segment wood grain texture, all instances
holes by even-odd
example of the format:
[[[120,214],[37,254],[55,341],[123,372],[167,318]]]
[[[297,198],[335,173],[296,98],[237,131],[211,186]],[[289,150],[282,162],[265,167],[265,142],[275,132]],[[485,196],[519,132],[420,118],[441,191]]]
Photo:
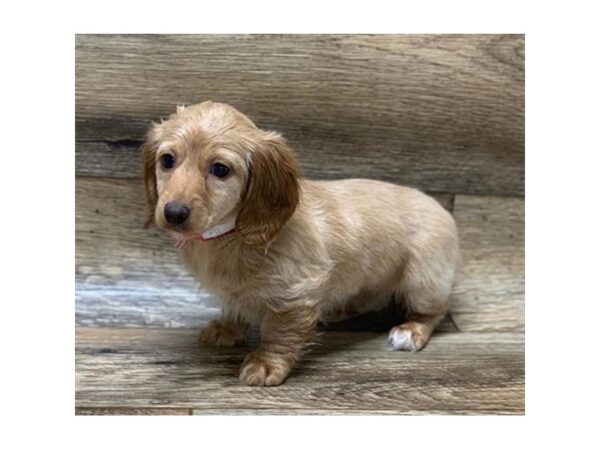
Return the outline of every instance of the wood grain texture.
[[[221,416],[225,415],[232,416],[244,416],[248,415],[257,416],[292,416],[296,415],[311,416],[327,416],[358,415],[362,416],[383,415],[397,415],[401,414],[394,410],[365,410],[361,409],[343,410],[333,410],[312,408],[310,409],[230,409],[225,410],[213,409],[208,409],[192,410],[192,415],[205,416]]]
[[[184,267],[179,255],[167,235],[156,228],[143,229],[144,195],[141,180],[131,180],[77,177],[76,182],[76,323],[81,326],[185,327],[198,329],[220,314],[220,307],[212,296],[199,288],[198,284]],[[447,209],[452,207],[452,195],[434,195]],[[368,320],[354,324],[359,328],[369,325]],[[446,322],[443,329],[453,329],[451,322]]]
[[[199,289],[199,285],[184,267],[170,239],[158,229],[144,229],[144,194],[140,180],[94,179],[76,178],[76,263],[75,267],[76,289],[76,324],[90,326],[125,326],[198,327],[219,315],[220,310],[208,294]]]
[[[130,416],[134,415],[149,416],[166,415],[171,416],[192,415],[192,410],[184,408],[159,408],[155,407],[149,408],[137,408],[122,407],[118,408],[75,408],[75,415],[105,415],[120,416],[125,415]]]
[[[90,177],[133,178],[141,178],[143,174],[141,145],[143,141],[120,141],[118,142],[76,142],[75,150],[76,152],[76,175]]]
[[[452,301],[452,315],[459,329],[463,331],[495,330],[500,331],[523,331],[525,326],[524,317],[525,268],[524,259],[524,199],[465,196],[456,196],[454,209],[463,257],[463,268],[455,286]]]
[[[76,101],[77,173],[82,175],[119,176],[140,176],[137,148],[151,121],[170,115],[178,104],[193,104],[208,99],[230,103],[251,117],[260,127],[281,131],[298,153],[305,175],[316,178],[367,177],[394,181],[432,191],[474,194],[524,195],[524,35],[84,35],[76,37]]]
[[[207,349],[198,346],[196,332],[189,330],[79,328],[76,335],[76,408],[192,408],[197,413],[245,413],[257,410],[267,412],[339,413],[450,414],[524,414],[524,343],[522,333],[437,333],[425,349],[417,353],[392,352],[386,349],[386,335],[379,333],[326,333],[323,342],[303,359],[291,377],[282,386],[271,388],[256,388],[239,385],[237,371],[248,348],[222,349]]]

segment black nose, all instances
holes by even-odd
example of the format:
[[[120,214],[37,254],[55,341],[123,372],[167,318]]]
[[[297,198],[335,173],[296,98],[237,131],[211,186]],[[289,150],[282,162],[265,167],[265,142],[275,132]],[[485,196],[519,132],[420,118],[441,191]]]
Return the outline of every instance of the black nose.
[[[164,210],[164,215],[168,223],[172,225],[181,225],[186,221],[189,216],[191,211],[188,207],[183,204],[176,202],[170,202],[165,205]]]

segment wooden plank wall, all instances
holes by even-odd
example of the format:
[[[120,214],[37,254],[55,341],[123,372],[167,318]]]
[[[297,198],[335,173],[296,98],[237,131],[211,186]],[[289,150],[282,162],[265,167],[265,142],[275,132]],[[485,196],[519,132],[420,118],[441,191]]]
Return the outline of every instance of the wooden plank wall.
[[[475,196],[456,196],[454,207],[454,216],[458,227],[463,259],[463,264],[453,290],[452,303],[452,315],[457,327],[463,331],[525,331],[524,308],[525,265],[524,250],[524,200],[520,198],[479,197]]]
[[[228,102],[250,116],[259,126],[283,132],[298,153],[306,176],[316,178],[370,177],[410,185],[429,191],[507,196],[524,194],[524,37],[520,35],[132,35],[118,36],[78,35],[76,41],[76,157],[78,175],[138,177],[141,170],[137,149],[151,121],[170,115],[178,104],[190,104],[209,99]]]

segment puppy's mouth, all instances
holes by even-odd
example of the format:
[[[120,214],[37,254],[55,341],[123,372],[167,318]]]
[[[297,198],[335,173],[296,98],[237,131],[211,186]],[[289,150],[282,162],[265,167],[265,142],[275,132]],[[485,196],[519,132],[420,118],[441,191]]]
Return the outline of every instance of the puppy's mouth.
[[[190,231],[187,225],[183,224],[181,225],[177,225],[169,226],[169,229],[173,232],[180,235],[192,236],[193,235],[197,233],[195,233]]]
[[[188,227],[184,226],[175,226],[167,229],[176,239],[193,239],[201,237],[202,231],[200,230],[193,230]]]
[[[171,224],[167,223],[164,219],[159,220],[161,221],[157,221],[157,227],[171,234],[192,238],[202,233],[203,228],[196,223],[191,223],[188,221],[182,224]]]
[[[221,223],[215,226],[198,233],[182,233],[175,231],[173,232],[175,239],[175,247],[180,250],[182,250],[193,241],[200,241],[205,242],[220,238],[234,233],[236,224],[236,218],[234,218]]]

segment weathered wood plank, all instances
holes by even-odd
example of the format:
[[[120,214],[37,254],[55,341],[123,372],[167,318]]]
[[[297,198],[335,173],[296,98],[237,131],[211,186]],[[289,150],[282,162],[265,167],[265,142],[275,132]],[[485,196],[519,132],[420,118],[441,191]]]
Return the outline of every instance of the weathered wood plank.
[[[297,151],[306,176],[317,178],[366,177],[394,181],[432,191],[508,195],[524,195],[524,36],[520,35],[132,35],[79,35],[76,39],[76,125],[78,174],[139,176],[136,142],[142,139],[150,123],[173,112],[176,104],[190,104],[209,99],[228,102],[250,116],[260,127],[281,131]]]
[[[162,408],[158,407],[146,408],[89,408],[83,407],[85,408],[76,408],[75,413],[77,415],[141,415],[146,416],[167,415],[171,416],[172,415],[192,415],[192,410],[185,408]]]
[[[164,233],[156,229],[143,229],[144,194],[140,180],[88,178],[78,177],[76,184],[76,324],[83,326],[134,326],[198,328],[219,315],[220,309],[212,296],[200,289],[198,284],[184,267],[172,243]],[[452,204],[452,195],[435,195],[437,199],[448,209]],[[444,329],[452,329],[452,324],[447,322]]]
[[[173,244],[165,234],[156,229],[143,229],[144,196],[141,184],[138,180],[121,180],[87,179],[77,178],[76,183],[76,321],[78,325],[95,326],[158,326],[162,327],[201,326],[209,319],[218,316],[220,310],[214,303],[211,296],[200,290],[198,284],[183,266]]]
[[[143,174],[141,147],[143,141],[122,141],[118,142],[76,142],[76,176],[124,178],[141,178]]]
[[[457,196],[455,200],[454,213],[458,228],[463,258],[463,268],[454,289],[452,305],[452,315],[459,329],[465,331],[495,330],[500,331],[512,330],[517,331],[524,330],[524,203],[524,199],[465,196]]]
[[[386,350],[386,333],[326,333],[320,346],[315,347],[301,362],[291,377],[282,386],[273,388],[254,388],[241,385],[237,379],[237,371],[248,348],[220,349],[198,347],[196,332],[189,330],[79,328],[76,334],[76,406],[80,408],[148,408],[156,406],[175,408],[192,408],[197,413],[218,411],[240,413],[256,410],[325,413],[348,413],[359,412],[410,414],[522,414],[524,410],[524,348],[523,335],[519,333],[437,333],[423,351],[416,353],[395,352]]]
[[[192,410],[192,415],[200,415],[207,416],[220,415],[243,416],[247,415],[260,416],[268,416],[279,415],[290,416],[295,415],[326,416],[357,415],[397,415],[401,414],[394,410],[368,410],[352,409],[351,411],[345,410],[311,409],[223,409],[203,409],[199,410]],[[411,413],[416,415],[419,413],[413,412]],[[427,412],[422,414],[428,414]]]

